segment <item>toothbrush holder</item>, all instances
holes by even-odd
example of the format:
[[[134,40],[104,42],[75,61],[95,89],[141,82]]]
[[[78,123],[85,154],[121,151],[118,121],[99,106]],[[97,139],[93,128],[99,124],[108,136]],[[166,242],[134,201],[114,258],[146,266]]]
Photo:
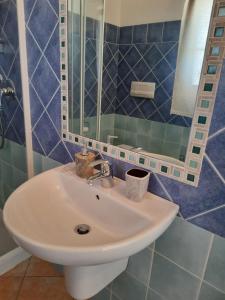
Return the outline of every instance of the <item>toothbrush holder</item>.
[[[144,197],[147,192],[150,175],[150,172],[144,171],[146,170],[136,169],[131,169],[126,172],[126,177],[125,175],[126,181],[126,187],[127,197],[133,201],[137,202],[141,202],[144,198]]]

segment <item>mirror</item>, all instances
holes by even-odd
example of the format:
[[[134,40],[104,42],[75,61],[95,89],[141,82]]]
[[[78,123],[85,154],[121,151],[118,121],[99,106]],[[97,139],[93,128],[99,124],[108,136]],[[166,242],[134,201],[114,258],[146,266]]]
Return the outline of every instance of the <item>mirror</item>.
[[[213,4],[213,0],[104,0],[68,0],[68,98],[69,132],[83,136],[109,144],[115,145],[121,148],[140,153],[182,165],[185,160],[196,102]]]

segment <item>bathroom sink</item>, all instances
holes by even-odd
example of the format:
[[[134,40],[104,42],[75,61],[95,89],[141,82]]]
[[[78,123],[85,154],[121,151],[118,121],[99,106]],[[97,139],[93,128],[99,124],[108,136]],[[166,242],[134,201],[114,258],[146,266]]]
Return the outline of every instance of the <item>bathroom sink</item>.
[[[48,261],[59,264],[64,266],[67,290],[75,299],[86,299],[93,296],[108,284],[126,268],[129,257],[145,248],[161,235],[173,221],[178,211],[178,206],[152,194],[148,193],[143,201],[139,203],[135,203],[126,198],[124,181],[116,179],[115,187],[108,189],[102,188],[99,182],[93,186],[89,186],[86,180],[80,178],[75,175],[74,164],[68,165],[53,169],[35,177],[19,187],[9,198],[4,208],[3,214],[5,225],[18,244],[30,253]]]

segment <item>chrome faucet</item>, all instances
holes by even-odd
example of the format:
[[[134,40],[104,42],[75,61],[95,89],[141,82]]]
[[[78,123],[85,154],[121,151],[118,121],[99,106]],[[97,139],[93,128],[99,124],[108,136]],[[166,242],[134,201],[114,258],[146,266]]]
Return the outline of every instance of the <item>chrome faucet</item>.
[[[100,165],[100,171],[93,175],[88,178],[88,183],[89,185],[93,185],[93,182],[99,179],[102,179],[102,183],[101,181],[103,187],[112,187],[113,185],[113,172],[111,164],[110,165],[109,161],[103,159],[99,159],[99,160],[94,161],[89,164],[89,167],[93,167],[93,168]]]

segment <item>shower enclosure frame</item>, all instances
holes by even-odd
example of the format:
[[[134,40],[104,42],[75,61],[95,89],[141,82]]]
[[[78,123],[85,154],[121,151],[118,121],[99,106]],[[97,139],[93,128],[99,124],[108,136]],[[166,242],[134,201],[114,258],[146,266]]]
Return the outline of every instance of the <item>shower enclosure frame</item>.
[[[25,13],[24,4],[24,0],[17,0],[16,2],[17,6],[18,26],[19,43],[20,63],[21,72],[22,90],[23,99],[24,117],[25,134],[26,142],[26,153],[27,169],[28,179],[32,178],[34,175],[33,149],[32,142],[32,132],[31,119],[30,98],[29,87],[28,64],[27,55],[26,34]]]
[[[31,116],[30,103],[29,84],[28,67],[27,58],[26,35],[25,15],[24,4],[24,0],[16,0],[17,7],[18,25],[19,46],[20,60],[21,79],[22,85],[22,93],[24,116],[25,135],[26,145],[26,156],[27,170],[27,174],[28,180],[34,176],[34,160],[33,156],[32,135]],[[11,269],[21,262],[25,260],[30,257],[30,254],[25,251],[22,248],[18,247],[0,257],[0,275],[3,274]]]

